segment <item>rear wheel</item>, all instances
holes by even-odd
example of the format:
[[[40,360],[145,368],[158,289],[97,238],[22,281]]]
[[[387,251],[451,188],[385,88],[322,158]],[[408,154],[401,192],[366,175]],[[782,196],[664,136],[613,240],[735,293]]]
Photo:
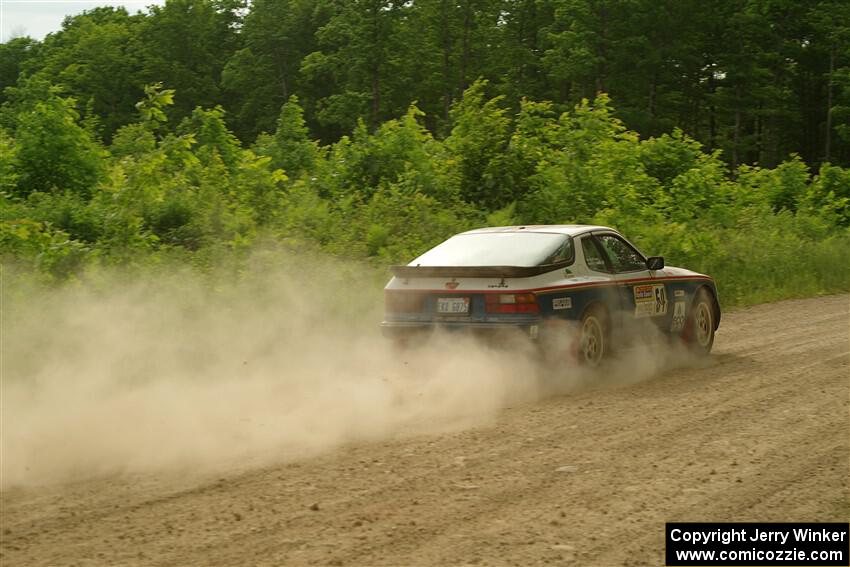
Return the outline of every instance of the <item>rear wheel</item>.
[[[606,319],[602,310],[597,308],[592,308],[582,316],[579,336],[578,353],[579,361],[588,366],[595,367],[599,365],[608,353],[609,346]]]
[[[710,353],[713,345],[715,334],[715,319],[714,302],[710,294],[704,288],[698,294],[694,301],[685,332],[685,340],[691,350],[699,355],[706,355]]]

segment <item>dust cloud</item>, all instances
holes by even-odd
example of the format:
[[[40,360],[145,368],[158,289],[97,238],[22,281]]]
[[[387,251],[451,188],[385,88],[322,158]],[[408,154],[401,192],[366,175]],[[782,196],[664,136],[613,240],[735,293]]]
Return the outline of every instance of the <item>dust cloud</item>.
[[[525,343],[484,344],[466,336],[435,334],[423,345],[400,352],[379,335],[382,311],[382,278],[369,270],[325,259],[284,257],[262,262],[234,278],[199,276],[188,270],[156,275],[101,274],[97,282],[6,294],[3,306],[0,487],[63,482],[101,475],[158,471],[215,471],[249,459],[255,466],[299,458],[346,443],[460,429],[490,423],[502,408],[569,391],[593,377],[567,363],[540,367],[535,352]],[[636,381],[652,375],[670,362],[648,348],[639,348],[609,365],[604,382]]]

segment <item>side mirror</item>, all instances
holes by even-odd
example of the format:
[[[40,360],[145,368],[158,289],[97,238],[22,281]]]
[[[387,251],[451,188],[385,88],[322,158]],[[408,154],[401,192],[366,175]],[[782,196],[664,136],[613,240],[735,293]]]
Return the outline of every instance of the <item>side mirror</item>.
[[[659,270],[663,269],[665,265],[663,257],[659,256],[655,256],[647,258],[646,265],[648,270]]]

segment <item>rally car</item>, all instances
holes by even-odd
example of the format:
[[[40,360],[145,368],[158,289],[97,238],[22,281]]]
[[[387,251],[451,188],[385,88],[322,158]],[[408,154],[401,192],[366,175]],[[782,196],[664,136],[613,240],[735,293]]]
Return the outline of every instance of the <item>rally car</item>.
[[[605,226],[571,225],[542,225],[484,228],[461,233],[436,246],[404,266],[392,266],[393,277],[385,287],[385,318],[381,325],[384,335],[404,341],[436,328],[469,331],[516,330],[540,344],[558,344],[566,326],[574,327],[570,345],[579,362],[593,366],[600,364],[614,347],[650,329],[681,340],[696,353],[709,354],[721,316],[716,285],[711,277],[681,268],[666,266],[662,256],[647,257],[618,232]]]

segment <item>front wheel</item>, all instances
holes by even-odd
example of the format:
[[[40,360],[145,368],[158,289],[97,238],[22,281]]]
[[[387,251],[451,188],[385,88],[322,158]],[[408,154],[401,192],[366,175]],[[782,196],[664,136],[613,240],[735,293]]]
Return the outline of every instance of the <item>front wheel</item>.
[[[703,289],[698,294],[694,301],[691,314],[686,325],[684,337],[687,344],[691,351],[701,355],[705,355],[709,354],[712,348],[715,336],[714,303],[709,293]]]

